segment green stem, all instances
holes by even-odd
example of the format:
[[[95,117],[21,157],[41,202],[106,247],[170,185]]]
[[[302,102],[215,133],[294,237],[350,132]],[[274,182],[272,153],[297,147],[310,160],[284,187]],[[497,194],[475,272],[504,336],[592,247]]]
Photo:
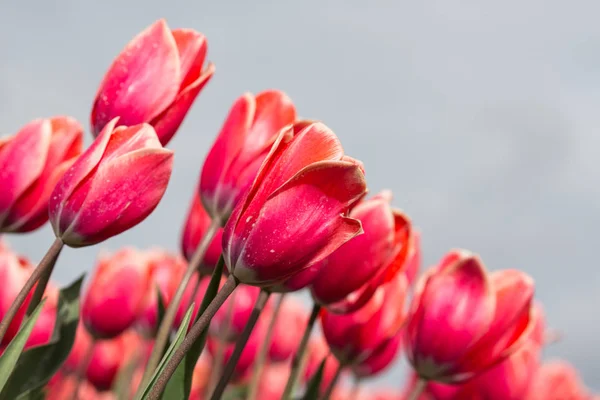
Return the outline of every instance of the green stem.
[[[215,235],[220,227],[221,223],[220,219],[213,219],[207,231],[201,240],[192,258],[189,263],[184,275],[178,286],[173,298],[166,309],[165,314],[156,335],[155,342],[142,379],[140,387],[145,387],[158,365],[162,357],[180,304],[186,289],[193,275],[202,263],[207,250]]]
[[[1,343],[12,321],[17,314],[19,310],[24,303],[35,284],[39,281],[40,282],[33,295],[28,309],[35,309],[41,300],[47,284],[57,259],[64,245],[61,239],[56,238],[38,265],[33,271],[23,287],[18,294],[3,318],[0,324],[0,341]]]
[[[305,331],[297,351],[292,361],[291,371],[281,400],[290,400],[300,375],[303,372],[306,360],[305,359],[305,354],[310,336],[317,317],[322,307],[315,302],[308,322],[306,326]]]
[[[147,399],[152,400],[159,400],[171,377],[183,359],[185,355],[200,337],[209,324],[211,320],[228,297],[232,294],[239,283],[233,275],[229,275],[228,279],[208,306],[204,313],[199,317],[179,347],[167,363],[165,368],[148,394]]]
[[[254,369],[251,383],[250,384],[247,400],[256,400],[258,392],[258,388],[263,369],[266,361],[274,329],[283,301],[285,297],[285,293],[282,293],[279,297],[275,306],[265,337],[254,365]]]

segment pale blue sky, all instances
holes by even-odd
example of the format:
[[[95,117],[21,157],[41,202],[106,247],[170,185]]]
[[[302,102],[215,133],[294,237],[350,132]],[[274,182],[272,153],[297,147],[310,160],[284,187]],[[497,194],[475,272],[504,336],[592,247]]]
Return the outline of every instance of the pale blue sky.
[[[0,133],[12,133],[32,118],[70,113],[88,127],[92,100],[103,73],[128,40],[156,19],[164,16],[172,27],[190,27],[206,33],[209,44],[208,58],[216,64],[216,74],[196,103],[170,147],[176,151],[174,174],[165,198],[154,214],[138,227],[97,247],[77,250],[66,249],[57,268],[56,278],[64,283],[93,265],[95,256],[100,249],[114,250],[127,243],[143,247],[159,245],[178,250],[179,233],[202,161],[233,100],[243,92],[277,88],[287,91],[303,116],[323,120],[340,136],[349,154],[364,161],[371,190],[393,189],[396,205],[407,211],[422,230],[426,265],[433,263],[450,247],[463,247],[478,252],[490,269],[519,268],[529,272],[537,281],[537,297],[545,304],[550,324],[565,333],[565,339],[547,350],[549,355],[567,358],[581,370],[587,384],[599,389],[600,281],[596,250],[600,220],[600,112],[600,4],[596,1],[390,1],[264,1],[242,2],[74,0],[32,1],[3,0],[0,5]],[[53,237],[48,227],[28,236],[8,238],[15,248],[38,260]],[[397,386],[404,369],[398,366],[379,381]]]

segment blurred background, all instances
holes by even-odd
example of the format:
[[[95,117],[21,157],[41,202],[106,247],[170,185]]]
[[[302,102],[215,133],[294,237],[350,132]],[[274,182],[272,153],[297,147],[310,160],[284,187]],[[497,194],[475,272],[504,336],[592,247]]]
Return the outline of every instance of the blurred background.
[[[547,348],[547,357],[560,356],[574,363],[591,389],[600,389],[600,312],[600,268],[596,265],[600,218],[600,45],[599,2],[595,1],[396,1],[265,1],[241,2],[74,0],[34,1],[3,1],[0,6],[0,134],[13,133],[32,118],[71,114],[87,127],[94,93],[112,60],[133,36],[157,19],[165,16],[171,28],[190,27],[205,33],[209,43],[208,59],[216,63],[216,74],[199,97],[170,147],[176,151],[175,169],[167,194],[153,215],[136,228],[93,248],[64,250],[54,276],[62,285],[92,268],[98,251],[113,251],[124,245],[165,247],[177,251],[182,226],[203,160],[231,105],[240,94],[274,87],[288,92],[303,117],[323,120],[339,135],[348,154],[364,161],[372,194],[389,187],[395,194],[395,205],[405,210],[422,230],[425,267],[435,263],[449,248],[462,247],[479,253],[489,269],[520,268],[536,278],[537,298],[543,303],[551,326],[564,334],[562,341]],[[6,238],[15,249],[38,261],[54,238],[48,225],[34,234]],[[406,370],[403,360],[386,375],[370,383],[400,387]]]

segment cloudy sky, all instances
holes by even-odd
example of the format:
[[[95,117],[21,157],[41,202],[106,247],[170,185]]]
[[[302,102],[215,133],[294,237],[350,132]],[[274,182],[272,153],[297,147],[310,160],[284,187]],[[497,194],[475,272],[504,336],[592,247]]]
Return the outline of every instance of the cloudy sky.
[[[519,268],[529,272],[537,282],[537,298],[544,303],[550,325],[565,333],[564,340],[548,349],[548,356],[565,357],[580,369],[587,384],[599,390],[600,270],[595,264],[600,216],[600,44],[599,3],[595,1],[420,1],[264,1],[242,2],[74,0],[34,1],[6,0],[0,4],[0,133],[11,133],[33,118],[69,113],[87,126],[92,100],[105,70],[130,38],[158,18],[165,17],[171,27],[190,27],[207,34],[210,60],[216,64],[216,75],[204,90],[170,147],[176,151],[175,170],[167,194],[153,215],[136,228],[93,248],[63,251],[55,276],[62,284],[92,267],[98,250],[113,250],[128,244],[144,247],[160,245],[177,251],[182,223],[202,162],[233,100],[244,92],[275,88],[284,90],[293,98],[301,116],[324,120],[340,137],[348,153],[364,161],[372,193],[388,187],[395,193],[395,205],[407,211],[422,230],[426,264],[432,264],[453,246],[477,251],[490,269]],[[37,261],[54,238],[48,227],[33,234],[8,238],[15,248]],[[400,365],[380,380],[396,387],[405,369]]]

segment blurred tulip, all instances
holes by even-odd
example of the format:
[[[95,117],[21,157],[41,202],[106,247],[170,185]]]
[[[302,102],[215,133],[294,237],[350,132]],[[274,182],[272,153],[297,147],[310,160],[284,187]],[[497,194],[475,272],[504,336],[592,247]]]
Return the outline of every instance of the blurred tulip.
[[[90,283],[82,305],[82,318],[86,327],[95,338],[114,338],[129,328],[136,321],[143,309],[146,296],[151,289],[151,270],[146,256],[136,249],[130,248],[125,248],[109,256],[100,257],[93,277]]]
[[[21,289],[31,274],[33,267],[27,259],[19,256],[10,250],[0,251],[0,281],[2,284],[0,294],[0,320],[2,320]],[[19,329],[24,317],[33,293],[32,290],[10,324],[6,333],[2,340],[1,344],[6,345],[14,338]]]
[[[408,253],[406,257],[406,263],[403,269],[406,276],[410,285],[414,283],[419,271],[421,264],[421,233],[413,228],[412,233],[412,239],[409,243]]]
[[[145,294],[145,298],[143,302],[142,310],[137,321],[137,326],[144,335],[151,338],[156,333],[158,317],[158,291],[159,289],[165,306],[169,304],[186,269],[186,264],[185,260],[178,256],[162,250],[152,250],[145,253],[149,264],[151,281],[149,289]]]
[[[260,288],[244,285],[240,285],[234,294],[227,299],[223,305],[219,309],[211,321],[210,331],[213,336],[224,338],[228,341],[235,342],[242,333],[249,319],[260,292]]]
[[[81,318],[76,331],[75,340],[68,357],[63,365],[63,370],[69,373],[77,373],[83,366],[86,361],[86,357],[90,348],[93,344],[93,339],[83,324]]]
[[[524,273],[514,270],[496,271],[489,276],[478,256],[465,251],[453,251],[448,254],[437,267],[425,274],[418,283],[406,332],[406,342],[408,358],[416,372],[422,379],[448,383],[463,382],[504,360],[523,345],[533,327],[531,315],[534,287],[533,280]]]
[[[398,332],[398,334],[386,340],[377,347],[367,358],[352,366],[352,369],[355,375],[362,378],[375,376],[384,371],[397,359],[397,356],[401,348],[402,338],[402,334]]]
[[[277,363],[265,365],[258,384],[258,391],[260,400],[277,400],[281,399],[285,389],[287,379],[290,373],[290,367],[289,363]]]
[[[534,378],[526,398],[528,400],[589,400],[593,397],[586,388],[574,367],[568,363],[560,360],[552,360],[541,365]]]
[[[294,354],[300,342],[309,317],[307,312],[301,303],[292,297],[286,296],[281,305],[281,309],[275,322],[274,328],[268,354],[271,361],[280,362],[290,359]]]
[[[52,337],[54,330],[57,314],[59,292],[55,285],[51,283],[49,283],[44,294],[46,299],[38,318],[34,326],[26,343],[26,348],[47,344]]]
[[[53,188],[66,171],[80,154],[82,150],[82,136],[83,130],[80,124],[70,117],[58,117],[34,120],[26,125],[14,136],[0,139],[0,186],[4,189],[0,190],[0,232],[28,232],[38,228],[48,220],[48,204]]]
[[[273,144],[276,140],[279,131],[285,126],[294,122],[296,118],[295,108],[291,100],[285,93],[275,90],[270,90],[259,93],[255,96],[249,93],[242,95],[233,105],[226,120],[205,161],[202,169],[199,188],[199,193],[207,212],[213,219],[218,218],[222,223],[226,222],[230,214],[244,193],[252,184],[265,158],[269,153]]]
[[[180,29],[170,30],[165,20],[160,19],[132,39],[113,62],[101,83],[95,98],[91,115],[92,133],[97,136],[114,117],[120,117],[120,123],[124,125],[133,125],[147,123],[153,126],[162,144],[166,145],[175,134],[198,94],[214,74],[214,66],[210,63],[207,68],[203,68],[207,47],[207,42],[204,35],[191,29]]]
[[[323,372],[323,378],[321,384],[321,390],[325,390],[330,384],[334,378],[339,366],[338,360],[332,355],[325,339],[321,336],[314,336],[310,341],[308,345],[306,367],[304,373],[304,378],[307,383],[318,370],[323,360],[325,359],[325,366]]]
[[[174,323],[174,328],[179,328],[180,325],[191,303],[194,302],[194,309],[191,316],[191,320],[195,319],[198,312],[207,289],[210,282],[210,277],[200,277],[201,280],[198,286],[198,289],[195,294],[195,297],[191,298],[194,294],[194,289],[196,288],[198,280],[198,274],[195,274],[190,281],[185,291],[180,304],[178,308]],[[221,281],[220,286],[222,286],[225,281],[224,277]]]
[[[100,393],[88,382],[84,380],[78,384],[77,379],[75,375],[59,375],[59,379],[55,380],[52,385],[48,385],[45,400],[63,400],[73,398],[80,400],[116,400],[116,397],[112,393],[106,392]],[[73,393],[77,390],[77,394]]]
[[[198,191],[195,190],[186,221],[181,241],[182,252],[187,261],[191,261],[199,245],[200,241],[207,233],[211,224],[211,218],[206,211],[203,206],[199,196]],[[223,229],[219,228],[207,249],[199,269],[202,274],[210,275],[218,262],[222,252],[221,248]]]
[[[334,133],[321,123],[300,122],[282,130],[261,168],[254,183],[243,200],[236,207],[224,230],[223,239],[223,253],[228,270],[242,283],[286,291],[285,287],[275,287],[287,279],[325,258],[343,244],[363,231],[360,221],[345,216],[348,209],[366,193],[366,184],[362,167],[359,162],[343,155],[342,147]]]
[[[370,199],[362,201],[351,210],[349,216],[361,222],[365,233],[349,240],[328,256],[299,275],[299,280],[308,280],[313,298],[316,303],[327,306],[330,311],[342,313],[352,312],[363,306],[382,283],[394,275],[404,266],[410,245],[411,227],[408,217],[399,211],[392,209],[390,205],[392,198],[391,192],[385,191]]]
[[[379,287],[366,305],[354,312],[342,315],[323,310],[321,314],[321,321],[323,333],[332,352],[342,364],[356,364],[366,361],[381,346],[399,334],[406,317],[406,313],[404,305],[408,289],[407,279],[404,274],[397,274],[393,280]]]
[[[206,391],[207,385],[208,387],[210,377],[210,373],[213,367],[211,357],[206,353],[208,352],[203,352],[197,362],[195,367],[193,371],[192,382],[190,393],[189,400],[202,400]]]
[[[116,118],[107,125],[94,142],[67,171],[55,187],[50,199],[48,211],[55,235],[72,248],[96,244],[129,229],[144,220],[157,206],[165,191],[171,174],[173,158],[173,151],[162,148],[152,127],[146,124],[115,128]]]
[[[108,340],[100,340],[93,343],[93,350],[85,375],[87,379],[92,385],[99,390],[109,390],[112,386],[119,370],[127,361],[125,357],[126,347],[127,343],[123,336]]]

